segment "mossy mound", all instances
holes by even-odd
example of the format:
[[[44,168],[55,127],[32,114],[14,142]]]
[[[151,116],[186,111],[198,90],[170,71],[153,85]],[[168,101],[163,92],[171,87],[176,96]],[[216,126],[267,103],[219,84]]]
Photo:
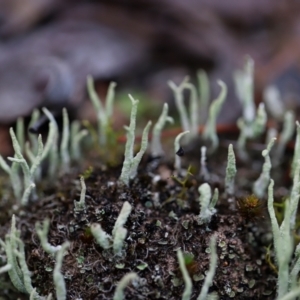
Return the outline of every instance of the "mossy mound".
[[[133,271],[140,277],[126,288],[126,299],[181,299],[184,289],[184,285],[176,254],[176,249],[181,248],[186,258],[186,266],[193,282],[193,291],[191,299],[196,299],[199,294],[209,267],[210,251],[209,245],[211,236],[215,234],[217,241],[218,267],[209,291],[217,294],[220,299],[274,299],[276,292],[276,274],[266,259],[267,248],[272,242],[265,205],[261,205],[258,217],[238,208],[237,202],[233,204],[223,193],[228,141],[222,141],[227,147],[222,147],[210,158],[207,164],[211,175],[208,182],[212,188],[219,187],[220,197],[216,206],[217,212],[213,215],[210,223],[199,225],[198,218],[200,209],[198,187],[203,181],[194,170],[194,175],[189,177],[184,188],[169,177],[174,171],[169,164],[146,158],[139,168],[138,176],[131,182],[128,188],[117,183],[122,167],[110,167],[98,166],[89,171],[85,182],[87,187],[86,198],[86,209],[81,212],[74,211],[74,200],[79,200],[80,187],[77,170],[60,178],[52,187],[43,185],[43,190],[37,190],[38,200],[31,203],[15,212],[17,226],[21,231],[21,238],[25,244],[27,264],[32,274],[32,283],[40,295],[55,294],[52,272],[55,264],[54,256],[44,252],[35,229],[35,223],[49,217],[50,221],[49,242],[53,245],[60,245],[67,240],[71,243],[64,257],[62,270],[67,288],[67,299],[112,299],[117,284],[124,275]],[[114,256],[112,249],[104,250],[95,242],[90,230],[91,223],[99,223],[107,233],[111,233],[124,201],[128,201],[132,205],[133,209],[125,225],[128,232],[121,256]],[[236,184],[235,201],[251,194],[252,179],[258,177],[262,166],[263,160],[258,151],[253,154],[257,159],[248,164],[238,163],[238,175]],[[198,157],[193,153],[185,152],[186,165],[191,162],[198,170]],[[1,291],[1,296],[10,299],[16,299],[11,289]],[[1,239],[10,229],[10,218],[1,229]],[[277,173],[278,179],[283,180],[282,176]],[[264,199],[260,199],[260,204],[264,204]]]

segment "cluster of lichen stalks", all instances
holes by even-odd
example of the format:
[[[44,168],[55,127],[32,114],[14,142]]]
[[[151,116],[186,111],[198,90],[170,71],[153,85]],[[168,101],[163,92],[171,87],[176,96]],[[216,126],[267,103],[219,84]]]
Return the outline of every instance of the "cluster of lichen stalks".
[[[253,185],[253,193],[262,198],[268,191],[268,209],[271,220],[278,277],[277,299],[283,300],[294,299],[300,295],[300,288],[297,281],[300,268],[300,245],[297,246],[294,255],[292,233],[295,228],[300,186],[300,126],[297,122],[297,135],[292,170],[293,184],[290,197],[286,201],[285,215],[282,224],[278,225],[273,206],[273,181],[270,177],[271,163],[270,150],[274,147],[273,160],[278,162],[282,157],[284,150],[294,131],[294,116],[292,112],[287,112],[282,116],[276,111],[271,111],[274,117],[283,119],[284,125],[278,143],[274,146],[277,134],[273,129],[268,131],[266,149],[261,153],[265,160],[261,174]],[[45,146],[40,135],[37,140],[32,136],[30,143],[24,143],[24,127],[22,121],[18,122],[16,136],[13,129],[10,130],[15,156],[7,158],[13,163],[9,165],[0,155],[0,166],[9,175],[15,197],[20,200],[17,205],[25,206],[36,198],[35,182],[42,178],[42,162],[49,160],[48,176],[53,177],[56,172],[64,173],[69,169],[71,160],[80,159],[80,141],[89,134],[87,130],[81,130],[77,120],[70,126],[67,112],[63,109],[63,128],[60,145],[57,125],[53,115],[46,109],[42,109],[49,120],[49,131]],[[202,138],[210,142],[209,153],[214,152],[218,147],[218,138],[216,130],[216,119],[226,98],[227,90],[226,85],[220,81],[221,93],[208,109],[209,93],[208,81],[204,72],[199,72],[199,92],[186,78],[178,87],[172,82],[168,83],[174,92],[176,107],[177,105],[183,130],[174,140],[175,172],[177,177],[184,176],[187,171],[181,165],[180,152],[180,142],[187,143],[198,136],[199,111],[208,110],[208,116]],[[261,136],[266,130],[267,117],[264,104],[260,104],[256,113],[253,98],[253,61],[248,57],[244,70],[235,72],[236,92],[243,106],[243,115],[238,121],[240,133],[236,149],[240,158],[245,160],[249,159],[246,149],[246,141]],[[25,246],[16,227],[15,218],[13,214],[11,228],[4,241],[0,240],[1,247],[5,252],[6,265],[0,268],[0,273],[8,272],[11,281],[17,290],[30,295],[30,299],[51,299],[53,295],[40,296],[32,285],[30,272],[26,263]],[[148,146],[148,137],[151,125],[150,120],[143,131],[140,151],[134,156],[135,129],[138,101],[129,95],[132,105],[129,127],[125,127],[127,134],[123,167],[117,185],[128,187],[131,180],[138,175],[138,166]],[[127,230],[124,226],[133,208],[126,200],[115,223],[111,236],[105,232],[99,224],[91,224],[91,232],[97,244],[104,249],[111,249],[116,257],[122,256]],[[67,290],[61,269],[64,255],[70,244],[67,240],[62,245],[54,246],[48,242],[49,220],[46,219],[42,224],[36,224],[36,231],[44,251],[51,255],[55,256],[56,262],[53,274],[53,280],[57,299],[62,300],[67,299]],[[110,85],[104,109],[93,87],[92,79],[88,77],[88,91],[98,116],[99,144],[106,148],[113,107],[115,83]],[[219,198],[219,190],[215,189],[213,195],[209,183],[203,183],[199,188],[200,213],[198,217],[198,224],[209,224],[212,215],[216,213],[215,206]],[[161,116],[153,127],[150,154],[155,157],[163,157],[164,154],[160,139],[162,130],[167,122],[174,122],[168,114],[168,105],[165,103]],[[208,291],[213,279],[217,265],[216,237],[212,235],[210,246],[210,266],[197,300],[216,299],[216,294],[209,295]],[[232,203],[236,171],[235,156],[232,145],[229,145],[225,182],[225,194]],[[189,300],[192,293],[192,281],[188,273],[183,253],[179,248],[177,254],[179,266],[183,276],[185,287],[182,299]],[[114,294],[114,300],[124,299],[124,290],[131,281],[138,285],[139,279],[137,273],[128,273],[119,281]],[[80,202],[74,201],[74,213],[85,211],[86,188],[82,177]],[[206,166],[206,147],[201,147],[201,174],[204,179],[209,176]],[[266,103],[270,108],[274,107],[274,89],[268,89],[265,96]],[[190,90],[189,115],[184,104],[184,90]],[[39,119],[38,112],[33,113],[31,125]]]

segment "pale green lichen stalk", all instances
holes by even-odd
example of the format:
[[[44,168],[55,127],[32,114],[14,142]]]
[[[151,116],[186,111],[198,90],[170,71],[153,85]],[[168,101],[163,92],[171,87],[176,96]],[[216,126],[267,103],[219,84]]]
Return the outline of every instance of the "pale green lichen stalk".
[[[214,190],[214,196],[212,199],[212,195],[211,188],[208,183],[203,183],[199,188],[198,190],[200,194],[199,200],[200,206],[200,213],[198,217],[198,222],[199,224],[208,223],[210,222],[212,216],[216,211],[215,206],[218,199],[218,190]]]
[[[25,288],[28,293],[31,293],[33,289],[31,279],[31,273],[28,268],[25,255],[25,246],[22,240],[18,238],[17,237],[18,248],[20,249],[14,249],[15,254],[19,261],[19,263],[23,276],[23,281]]]
[[[85,129],[80,130],[80,122],[76,120],[74,120],[71,124],[71,128],[70,147],[70,151],[72,159],[77,160],[79,160],[81,157],[81,153],[80,144],[83,138],[87,136],[88,135],[88,131]]]
[[[254,85],[253,81],[254,75],[254,62],[251,57],[247,56],[245,60],[244,70],[238,70],[234,72],[234,78],[236,93],[239,99],[242,104],[243,110],[243,119],[246,124],[250,124],[254,122],[255,116],[254,90]]]
[[[40,110],[38,109],[36,109],[32,112],[30,121],[28,127],[30,133],[30,129],[32,130],[38,121],[39,121],[40,117]],[[37,142],[35,134],[31,134],[33,133],[29,134],[29,139],[31,147],[32,152],[35,153],[37,151],[38,145],[37,147]]]
[[[10,179],[10,180],[14,194],[14,196],[18,199],[20,199],[22,194],[22,186],[20,178],[18,172],[19,164],[14,162],[13,162],[11,166],[8,165],[1,155],[0,156],[0,165],[3,170],[4,171],[9,175]]]
[[[43,159],[49,156],[49,176],[52,177],[56,175],[58,170],[58,166],[60,162],[60,171],[62,174],[69,173],[70,167],[71,155],[74,159],[78,159],[80,155],[80,142],[83,137],[87,135],[87,130],[79,130],[79,126],[75,121],[75,125],[71,124],[71,133],[70,130],[70,126],[68,114],[66,109],[64,108],[62,112],[63,118],[63,128],[62,132],[60,146],[58,140],[58,127],[55,119],[52,113],[44,108],[42,109],[49,120],[49,131],[43,154]]]
[[[24,152],[25,140],[25,132],[24,123],[24,119],[22,117],[17,119],[16,128],[16,134],[17,140],[20,146],[21,151]]]
[[[75,199],[74,202],[74,210],[75,212],[79,212],[85,210],[86,206],[85,202],[86,192],[86,186],[83,175],[82,177],[81,175],[80,180],[81,190],[80,199],[78,203]]]
[[[36,160],[34,153],[37,152],[38,154],[42,145],[43,149],[41,156],[41,161],[43,161],[49,157],[49,162],[48,175],[53,176],[57,170],[58,164],[58,157],[57,153],[58,147],[57,142],[58,144],[58,127],[54,117],[51,112],[47,108],[42,108],[44,113],[49,120],[49,127],[48,136],[45,145],[43,145],[40,135],[37,141],[33,136],[30,136],[30,144],[26,141],[26,153],[28,157],[32,164],[34,164]],[[32,117],[29,128],[34,125],[40,115],[38,111],[33,111]],[[41,178],[41,167],[39,166],[35,173],[35,178],[40,181]]]
[[[66,251],[70,244],[69,242],[65,242],[61,245],[61,249],[58,250],[56,254],[56,262],[55,267],[53,273],[53,279],[55,287],[56,295],[57,300],[66,300],[67,298],[67,293],[66,286],[63,274],[61,272],[63,258]]]
[[[198,90],[194,84],[190,83],[188,77],[185,77],[183,81],[177,86],[174,82],[170,81],[168,83],[174,94],[175,102],[180,118],[182,129],[184,131],[190,131],[190,136],[183,142],[187,142],[194,138],[198,136],[199,128],[200,123],[203,122],[205,117],[207,113],[210,94],[209,80],[205,71],[201,70],[197,73],[198,85]],[[185,105],[184,102],[184,91],[187,90],[190,92],[189,107],[189,114]],[[214,122],[212,119],[212,123]]]
[[[200,123],[199,116],[199,106],[197,92],[196,88],[193,84],[189,83],[186,83],[186,87],[190,92],[190,104],[189,108],[190,112],[190,128],[191,136],[196,137],[198,133],[198,128]]]
[[[220,113],[222,107],[227,95],[227,87],[225,83],[219,79],[218,84],[220,85],[221,89],[219,96],[214,100],[210,106],[209,110],[209,114],[203,133],[203,138],[209,140],[210,140],[211,144],[210,152],[214,152],[217,149],[219,142],[216,130],[216,126],[217,118]]]
[[[206,300],[209,295],[208,296],[208,292],[210,285],[211,285],[216,271],[217,265],[217,260],[218,260],[216,248],[216,238],[217,237],[213,236],[210,241],[210,250],[211,252],[209,269],[204,282],[200,293],[197,299],[198,300]]]
[[[268,185],[270,180],[270,173],[272,166],[270,156],[270,152],[277,138],[273,138],[268,144],[266,149],[262,151],[262,156],[264,157],[265,161],[263,165],[263,167],[262,172],[258,179],[254,182],[253,188],[253,192],[257,197],[262,198],[265,194]]]
[[[13,162],[13,164],[11,168],[7,165],[3,159],[0,160],[1,167],[10,175],[11,180],[14,180],[19,177],[14,168],[14,164],[20,165],[22,169],[24,177],[23,190],[23,195],[21,199],[21,204],[25,206],[28,202],[30,194],[33,188],[35,188],[34,177],[36,171],[40,165],[42,160],[43,149],[43,145],[41,136],[39,136],[38,141],[38,152],[36,156],[32,160],[32,165],[30,168],[27,161],[24,157],[21,151],[21,148],[16,137],[14,132],[12,128],[10,128],[10,133],[14,150],[16,155],[13,157],[8,157],[9,160]],[[17,181],[18,183],[18,178]],[[18,196],[20,195],[15,195]]]
[[[296,121],[296,135],[295,148],[293,158],[291,172],[291,177],[293,177],[295,173],[295,170],[297,162],[300,158],[300,125],[298,121]]]
[[[219,199],[219,189],[217,188],[215,188],[213,194],[209,207],[209,209],[214,210],[214,208],[216,204]]]
[[[151,120],[150,122],[149,120],[143,131],[142,135],[141,146],[139,152],[132,158],[130,171],[129,178],[132,179],[136,177],[138,168],[139,165],[143,156],[147,149],[148,145],[148,141],[149,131],[152,124]]]
[[[266,144],[268,144],[273,138],[277,138],[278,134],[278,132],[276,128],[272,127],[271,127],[267,129],[266,136]],[[274,161],[273,162],[274,164]]]
[[[23,206],[27,204],[29,200],[32,190],[35,189],[36,186],[35,183],[31,183],[25,190],[21,199],[21,205],[23,205]]]
[[[7,272],[10,270],[11,270],[12,266],[9,264],[7,264],[1,267],[0,268],[0,274]]]
[[[294,254],[293,267],[290,274],[290,288],[292,289],[297,288],[297,285],[298,275],[300,271],[300,244],[298,244],[295,250]]]
[[[117,285],[113,298],[113,300],[124,300],[125,298],[124,291],[125,289],[130,283],[131,282],[139,278],[137,274],[133,272],[132,272],[125,275],[124,276]]]
[[[209,99],[209,85],[207,76],[204,71],[198,73],[199,91],[199,98],[196,87],[192,83],[188,82],[188,77],[185,78],[180,85],[176,86],[174,82],[170,81],[168,83],[174,93],[175,102],[180,118],[183,131],[190,131],[189,139],[184,140],[185,143],[198,136],[200,121],[200,114],[203,118],[204,113],[206,113]],[[216,122],[227,94],[227,87],[224,82],[219,80],[218,83],[221,87],[221,91],[217,99],[210,104],[209,112],[209,116],[208,116],[202,137],[211,141],[211,152],[215,151],[218,145],[218,138],[216,132]],[[189,115],[184,104],[184,90],[190,90]]]
[[[177,250],[177,257],[179,264],[180,269],[183,276],[184,281],[185,285],[185,288],[181,299],[184,300],[190,300],[190,299],[192,292],[192,281],[187,270],[185,263],[184,257],[182,252],[179,248],[179,250]]]
[[[132,210],[132,207],[128,201],[125,201],[123,205],[119,215],[115,223],[112,233],[114,235],[117,229],[124,226],[125,222],[126,223],[129,216]]]
[[[131,113],[130,118],[130,123],[129,127],[126,127],[127,134],[127,138],[125,147],[124,160],[120,178],[119,177],[119,181],[127,185],[129,184],[131,165],[132,167],[133,153],[133,152],[135,137],[136,120],[137,110],[139,100],[135,100],[130,94],[130,99],[132,103]]]
[[[96,241],[98,245],[104,249],[108,249],[111,247],[111,243],[112,237],[103,230],[100,224],[97,224],[95,223],[91,225],[91,232]]]
[[[61,245],[56,246],[52,246],[48,241],[48,235],[50,222],[49,219],[45,219],[41,225],[38,221],[35,225],[36,231],[41,243],[42,247],[44,251],[50,254],[54,254],[55,253],[59,250],[61,249]]]
[[[163,107],[163,110],[158,120],[154,126],[152,132],[152,138],[150,147],[151,155],[154,157],[159,157],[164,155],[164,153],[161,142],[161,134],[162,130],[167,122],[171,123],[173,125],[174,121],[172,117],[168,116],[168,105],[166,102]]]
[[[264,103],[260,103],[257,110],[257,115],[253,124],[252,130],[253,130],[252,136],[250,137],[254,138],[258,137],[265,132],[267,120],[267,116]]]
[[[120,213],[116,221],[112,232],[113,238],[113,246],[114,254],[116,255],[120,255],[122,250],[127,233],[127,229],[123,227],[127,221],[128,218],[132,210],[132,207],[129,202],[125,201],[123,205]]]
[[[293,111],[287,111],[284,113],[283,128],[283,129],[280,135],[280,138],[275,149],[273,164],[275,161],[275,165],[279,165],[279,164],[283,157],[285,149],[288,143],[292,138],[295,130],[295,125],[294,127],[295,121],[295,115]]]
[[[234,185],[236,173],[237,173],[236,164],[235,154],[234,153],[232,144],[230,144],[228,148],[228,154],[226,171],[225,182],[225,190],[226,194],[232,196],[234,193]]]
[[[124,242],[128,232],[126,228],[122,227],[118,227],[113,236],[113,251],[115,255],[120,256],[122,255],[122,249],[124,245]]]
[[[63,173],[64,173],[68,172],[70,167],[70,156],[69,152],[70,136],[70,130],[69,119],[68,114],[66,108],[63,108],[62,114],[63,116],[63,126],[62,139],[60,147],[61,162],[62,164],[61,169],[62,167]]]
[[[204,70],[200,70],[197,72],[198,90],[200,98],[200,120],[204,120],[205,115],[208,110],[209,101],[210,97],[210,89],[209,80],[207,74]]]
[[[170,81],[168,83],[174,94],[175,102],[180,118],[182,129],[185,131],[190,131],[191,135],[184,141],[187,142],[196,137],[197,137],[200,123],[200,113],[206,113],[208,99],[205,98],[209,96],[205,89],[208,87],[203,87],[208,83],[204,80],[208,77],[203,76],[203,74],[198,77],[199,81],[199,88],[200,100],[196,88],[192,83],[189,82],[189,78],[186,76],[180,85],[176,86],[174,82]],[[189,112],[188,114],[186,106],[184,103],[184,91],[187,90],[190,92],[189,107]],[[204,98],[202,99],[202,95]]]
[[[280,228],[275,215],[275,211],[273,205],[274,201],[273,190],[274,182],[272,179],[268,189],[268,209],[271,221],[272,230],[273,234],[273,240],[275,252],[276,261],[278,268],[277,294],[278,298],[282,297],[288,292],[289,278],[289,265],[292,254],[292,238],[290,230],[290,224],[288,218],[290,213],[288,207],[286,207],[284,219],[280,226]]]
[[[112,236],[106,233],[99,224],[91,224],[91,232],[95,239],[98,244],[104,249],[108,249],[113,247],[113,251],[115,255],[121,256],[124,243],[127,234],[127,230],[123,227],[127,221],[128,218],[132,210],[132,207],[129,202],[125,201],[123,205],[119,215],[116,221],[112,232]]]
[[[283,99],[281,99],[280,91],[279,90],[276,86],[270,85],[264,89],[263,95],[263,99],[267,109],[268,113],[276,120],[281,121],[285,110],[283,102],[284,103]]]
[[[174,168],[178,175],[179,174],[181,173],[181,159],[178,152],[181,148],[180,143],[181,138],[185,135],[189,133],[189,131],[185,131],[177,135],[174,141],[174,147],[175,159]]]
[[[25,144],[25,151],[28,158],[34,170],[32,172],[35,180],[40,180],[41,178],[41,170],[40,166],[42,159],[43,152],[44,150],[44,146],[42,141],[42,137],[43,136],[39,135],[37,140],[36,147],[37,148],[36,151],[37,155],[35,156],[33,152],[34,151],[31,151],[30,145],[28,141]]]
[[[112,82],[110,83],[106,98],[105,108],[95,90],[93,80],[91,76],[87,76],[87,87],[88,93],[95,110],[97,114],[98,125],[99,143],[103,146],[107,144],[107,134],[110,124],[112,116],[113,111],[114,99],[116,83]]]
[[[197,300],[202,300],[211,299],[210,296],[214,299],[219,299],[214,297],[214,295],[208,293],[209,287],[211,286],[216,270],[218,257],[217,259],[216,242],[216,237],[212,236],[210,240],[210,262],[209,269],[207,273],[202,287],[200,293],[197,298]],[[183,276],[183,278],[185,286],[183,294],[181,299],[184,300],[189,300],[191,299],[193,284],[192,286],[192,281],[186,267],[184,257],[182,252],[179,248],[177,251],[177,257],[179,264],[180,269]]]
[[[300,193],[299,195],[300,185],[300,160],[298,160],[295,167],[295,173],[293,177],[293,183],[290,198],[290,207],[289,205],[290,211],[290,219],[289,217],[290,222],[291,230],[295,230],[297,213],[299,201]]]
[[[238,120],[238,126],[240,130],[240,135],[238,139],[238,149],[240,158],[246,160],[248,156],[245,148],[247,139],[251,139],[256,138],[262,134],[265,130],[267,119],[267,115],[265,110],[264,103],[260,103],[256,113],[255,114],[254,91],[254,85],[253,81],[254,75],[254,61],[250,57],[246,57],[246,61],[245,66],[243,70],[239,70],[234,73],[234,77],[236,93],[242,105],[243,111],[243,117]]]
[[[27,188],[33,181],[33,177],[29,166],[27,162],[22,153],[21,148],[14,132],[13,128],[10,128],[10,134],[14,151],[15,151],[15,156],[13,157],[8,157],[9,160],[13,162],[18,163],[21,167],[23,172],[24,178],[24,188]],[[40,157],[39,160],[41,159]]]
[[[13,161],[10,167],[4,159],[0,155],[0,166],[10,177],[15,197],[20,201],[21,205],[27,205],[32,191],[35,187],[35,181],[41,180],[41,163],[49,157],[48,166],[48,175],[53,176],[57,173],[58,167],[58,127],[54,117],[50,111],[43,107],[43,111],[49,120],[49,131],[45,146],[43,144],[41,135],[38,135],[38,138],[30,137],[31,145],[27,140],[23,151],[19,141],[20,137],[17,137],[13,129],[10,129],[10,133],[14,150],[15,152],[14,157],[8,157],[8,160]],[[63,108],[63,126],[62,141],[60,147],[60,154],[62,170],[63,174],[68,171],[70,162],[69,147],[70,136],[69,133],[69,123],[67,111]],[[31,124],[36,121],[40,114],[35,111],[32,116]],[[23,174],[23,185],[21,182],[19,171],[20,166]],[[22,152],[26,152],[27,159],[24,157]],[[18,129],[20,136],[23,130]],[[80,138],[75,145],[78,146]]]
[[[300,295],[300,287],[296,288],[295,288],[288,293],[286,295],[279,299],[277,300],[295,300],[297,296],[298,298]]]
[[[239,118],[237,124],[240,130],[240,133],[237,144],[240,158],[244,159],[244,160],[248,159],[248,156],[246,152],[246,143],[247,139],[253,139],[258,137],[265,131],[266,127],[267,119],[267,115],[265,110],[264,103],[260,103],[257,110],[256,118],[250,123],[246,123],[244,119]]]
[[[56,174],[58,166],[58,135],[59,137],[58,127],[57,123],[53,115],[48,109],[44,108],[42,108],[42,109],[44,113],[47,117],[49,121],[49,128],[47,141],[46,141],[42,157],[42,160],[46,159],[44,158],[49,158],[49,163],[48,174],[52,179]]]
[[[209,181],[210,177],[209,171],[208,171],[206,163],[206,152],[207,148],[204,146],[202,146],[200,150],[201,154],[200,165],[200,177],[203,178],[204,181]]]
[[[25,248],[24,244],[20,238],[20,231],[16,229],[16,222],[14,214],[12,217],[11,229],[10,233],[6,235],[5,240],[5,244],[0,238],[0,244],[4,249],[6,254],[7,260],[7,264],[11,267],[7,269],[11,281],[16,289],[21,292],[27,294],[31,294],[33,289],[30,276],[31,276],[27,266],[25,255]],[[39,299],[38,295],[33,299]]]
[[[151,121],[149,121],[143,131],[140,151],[139,151],[134,158],[134,150],[135,134],[136,122],[137,108],[139,101],[134,99],[130,94],[129,97],[132,103],[132,106],[130,119],[130,123],[129,127],[124,127],[127,131],[127,139],[125,147],[125,156],[121,173],[119,180],[119,182],[125,185],[129,186],[129,180],[136,176],[138,166],[142,158],[142,157],[146,150],[148,145],[148,136],[151,124]]]
[[[299,257],[299,244],[296,248],[294,256],[295,256],[296,260],[293,264],[291,272],[290,271],[290,266],[294,247],[293,242],[294,241],[293,234],[295,227],[296,216],[299,200],[300,178],[300,160],[298,160],[296,164],[294,177],[293,178],[293,184],[290,198],[285,203],[284,219],[279,227],[278,221],[277,221],[273,204],[274,204],[274,181],[271,179],[268,190],[268,209],[271,221],[276,262],[278,269],[277,292],[278,299],[284,297],[295,285],[296,277],[298,279],[300,266]]]
[[[173,90],[175,99],[175,103],[180,117],[182,129],[185,131],[190,131],[191,127],[190,120],[187,111],[186,107],[184,104],[184,99],[183,92],[186,87],[186,83],[188,82],[189,78],[185,77],[181,83],[181,84],[177,86],[174,82],[170,81],[168,83],[169,87]]]

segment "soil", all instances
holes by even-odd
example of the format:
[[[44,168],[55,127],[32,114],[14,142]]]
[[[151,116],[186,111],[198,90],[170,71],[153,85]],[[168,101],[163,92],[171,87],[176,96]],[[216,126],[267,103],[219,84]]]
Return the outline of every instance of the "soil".
[[[260,173],[263,161],[260,151],[264,148],[263,144],[253,143],[248,146],[252,158],[251,162],[245,163],[237,160],[237,173],[235,189],[235,196],[227,197],[224,192],[224,182],[227,157],[227,147],[233,137],[228,134],[222,137],[219,149],[214,155],[208,158],[207,164],[210,174],[209,184],[212,188],[219,187],[220,197],[216,207],[217,211],[208,225],[198,225],[198,216],[200,210],[198,186],[205,181],[199,175],[199,142],[187,146],[182,162],[185,169],[191,164],[193,176],[186,176],[187,182],[183,187],[172,178],[173,171],[172,161],[155,159],[145,156],[137,176],[128,187],[116,184],[121,172],[121,165],[109,166],[101,164],[101,159],[92,159],[85,163],[84,167],[74,166],[72,173],[61,177],[53,184],[44,181],[37,189],[38,201],[15,211],[17,228],[21,229],[21,237],[25,244],[28,267],[32,274],[32,283],[40,295],[55,294],[52,275],[55,263],[54,257],[44,252],[35,231],[35,223],[49,217],[51,225],[48,238],[51,245],[60,245],[68,239],[71,244],[63,260],[62,272],[64,276],[68,293],[67,299],[112,299],[117,282],[128,272],[137,272],[140,279],[126,288],[126,299],[165,299],[174,300],[181,299],[184,288],[183,278],[177,261],[176,250],[180,247],[184,254],[190,257],[187,267],[189,273],[193,280],[193,291],[191,299],[197,299],[209,267],[209,244],[212,234],[217,236],[218,267],[209,292],[216,292],[221,300],[232,299],[274,299],[276,295],[277,270],[272,269],[273,256],[268,261],[267,248],[273,243],[266,206],[266,199],[258,199],[258,206],[254,209],[243,204],[251,193],[251,186]],[[115,257],[111,249],[103,250],[94,240],[89,229],[91,224],[98,222],[107,233],[111,233],[124,201],[128,201],[132,205],[133,209],[125,225],[128,232],[122,256]],[[286,188],[289,184],[283,171],[291,156],[287,152],[286,159],[280,169],[272,171],[277,183],[275,194],[278,201],[288,193]],[[74,200],[79,200],[80,186],[78,178],[81,173],[85,173],[87,190],[86,197],[86,211],[78,213],[74,212]],[[0,236],[2,239],[9,230],[13,208],[2,207]],[[1,289],[0,294],[5,299],[28,299],[27,296],[18,295],[10,285],[5,289]],[[4,283],[10,281],[6,273]],[[167,152],[166,158],[173,156]]]

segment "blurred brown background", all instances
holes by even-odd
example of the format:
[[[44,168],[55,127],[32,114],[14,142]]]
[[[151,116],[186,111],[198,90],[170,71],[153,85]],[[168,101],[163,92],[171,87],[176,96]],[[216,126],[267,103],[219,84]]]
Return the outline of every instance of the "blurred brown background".
[[[47,106],[54,110],[59,110],[66,105],[74,116],[84,117],[88,116],[85,85],[86,77],[89,73],[96,79],[98,92],[104,95],[109,81],[114,79],[118,84],[118,90],[141,90],[149,96],[150,101],[170,101],[172,95],[166,83],[170,79],[179,83],[186,74],[194,76],[196,71],[201,68],[207,71],[211,80],[213,95],[217,93],[216,80],[220,78],[229,85],[229,94],[224,110],[219,121],[225,123],[235,122],[241,110],[235,96],[232,78],[232,71],[241,65],[245,54],[252,56],[256,64],[256,93],[258,100],[263,87],[270,83],[276,83],[283,93],[292,89],[295,95],[295,107],[298,102],[300,76],[299,72],[300,30],[300,1],[262,0],[126,0],[89,1],[69,0],[0,0],[0,121],[1,125],[0,144],[4,144],[6,127],[14,122],[18,116],[28,116],[35,107]]]

